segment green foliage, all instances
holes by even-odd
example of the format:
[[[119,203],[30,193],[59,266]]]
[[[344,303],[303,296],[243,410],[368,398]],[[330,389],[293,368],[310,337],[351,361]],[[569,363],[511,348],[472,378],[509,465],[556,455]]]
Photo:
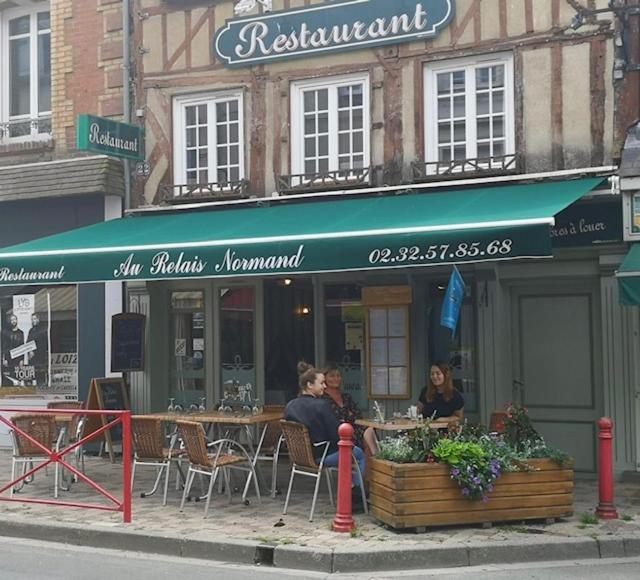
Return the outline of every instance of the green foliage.
[[[581,515],[580,520],[581,524],[585,526],[590,525],[595,525],[599,523],[599,521],[597,517],[593,514],[586,512]]]
[[[413,461],[419,463],[427,461],[433,461],[433,456],[432,451],[434,447],[439,441],[441,437],[439,430],[430,428],[428,421],[422,427],[410,431],[407,436],[407,441],[413,450]]]
[[[433,449],[433,455],[439,462],[448,464],[455,467],[460,465],[464,462],[478,462],[486,461],[487,457],[481,446],[476,443],[463,441],[459,441],[452,439],[441,439]]]
[[[622,520],[626,522],[632,521],[634,519],[633,516],[632,516],[628,514],[623,514],[621,517]]]
[[[400,436],[395,438],[387,438],[380,441],[379,446],[378,458],[399,463],[409,463],[414,462],[414,449],[408,443],[406,436]]]
[[[570,457],[566,452],[548,444],[541,438],[534,441],[523,441],[519,447],[519,453],[522,460],[542,458],[548,458],[562,466],[568,465],[571,461]]]

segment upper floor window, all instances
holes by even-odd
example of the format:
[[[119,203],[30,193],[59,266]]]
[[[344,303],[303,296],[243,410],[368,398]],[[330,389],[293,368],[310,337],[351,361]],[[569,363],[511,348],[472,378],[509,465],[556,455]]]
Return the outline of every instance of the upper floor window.
[[[425,69],[425,147],[427,164],[436,166],[431,172],[435,172],[437,165],[447,166],[461,172],[476,167],[483,168],[504,166],[505,157],[513,156],[515,150],[514,127],[513,69],[511,55],[493,55],[489,57],[442,62],[427,65]]]
[[[243,103],[241,92],[223,93],[183,97],[174,99],[174,151],[175,183],[190,185],[216,184],[222,188],[230,187],[245,177],[244,164]]]
[[[51,41],[50,12],[42,9],[42,4],[37,4],[30,7],[0,12],[0,139],[33,138],[48,136],[51,131]]]
[[[305,174],[307,180],[312,180],[314,175],[338,172],[338,177],[347,178],[358,171],[368,167],[370,162],[369,141],[370,112],[369,103],[369,85],[367,75],[351,75],[346,77],[326,78],[294,83],[292,87],[292,121],[291,125],[292,139],[292,174]]]

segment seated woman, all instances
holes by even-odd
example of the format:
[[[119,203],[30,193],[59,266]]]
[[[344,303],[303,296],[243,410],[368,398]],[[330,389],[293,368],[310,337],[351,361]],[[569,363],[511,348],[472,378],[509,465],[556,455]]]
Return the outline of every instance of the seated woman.
[[[300,392],[297,398],[290,401],[285,408],[284,419],[297,422],[307,426],[312,444],[329,441],[330,445],[325,460],[324,465],[328,467],[338,467],[338,448],[337,444],[339,440],[338,431],[339,424],[328,403],[323,397],[325,389],[325,378],[324,374],[305,362],[300,362],[298,366]],[[360,472],[364,474],[366,465],[364,453],[360,447],[354,446],[353,454],[360,468]],[[351,494],[355,509],[361,497],[359,489]],[[323,451],[322,447],[315,447],[314,452],[318,461]],[[354,477],[354,486],[359,486],[360,482]]]
[[[352,424],[354,428],[354,444],[363,449],[367,455],[372,456],[376,455],[378,451],[378,444],[374,429],[355,425],[355,421],[362,416],[357,404],[351,395],[342,391],[342,375],[340,370],[336,365],[328,364],[324,369],[324,373],[326,386],[323,398],[327,400],[335,416],[339,423],[346,422]]]
[[[426,418],[432,418],[442,420],[455,420],[462,421],[464,414],[464,400],[462,396],[453,386],[451,369],[447,363],[436,363],[430,367],[430,379],[426,387],[421,391],[417,405],[418,413],[423,415]]]

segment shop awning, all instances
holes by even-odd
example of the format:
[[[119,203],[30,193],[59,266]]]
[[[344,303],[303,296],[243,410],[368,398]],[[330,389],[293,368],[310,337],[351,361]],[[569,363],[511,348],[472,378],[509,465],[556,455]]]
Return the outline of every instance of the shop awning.
[[[631,248],[620,267],[616,275],[618,279],[620,300],[623,305],[640,305],[640,244],[634,243]]]
[[[102,281],[254,276],[414,267],[491,260],[548,257],[552,254],[549,227],[554,222],[554,215],[596,187],[603,179],[596,178],[430,193],[415,192],[398,195],[334,198],[329,201],[264,201],[264,205],[248,207],[226,206],[213,209],[145,212],[48,237],[0,250],[0,285],[49,284]]]

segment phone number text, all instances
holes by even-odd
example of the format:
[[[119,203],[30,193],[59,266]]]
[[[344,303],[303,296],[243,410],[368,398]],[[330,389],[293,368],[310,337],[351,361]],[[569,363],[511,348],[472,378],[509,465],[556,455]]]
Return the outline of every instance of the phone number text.
[[[387,248],[377,248],[371,251],[368,258],[370,264],[399,264],[413,262],[444,262],[452,260],[463,260],[477,258],[481,259],[485,256],[493,257],[508,256],[513,250],[513,240],[509,239],[501,240],[493,240],[487,243],[475,242],[467,243],[431,245],[427,247],[411,246],[405,246],[394,250]]]

